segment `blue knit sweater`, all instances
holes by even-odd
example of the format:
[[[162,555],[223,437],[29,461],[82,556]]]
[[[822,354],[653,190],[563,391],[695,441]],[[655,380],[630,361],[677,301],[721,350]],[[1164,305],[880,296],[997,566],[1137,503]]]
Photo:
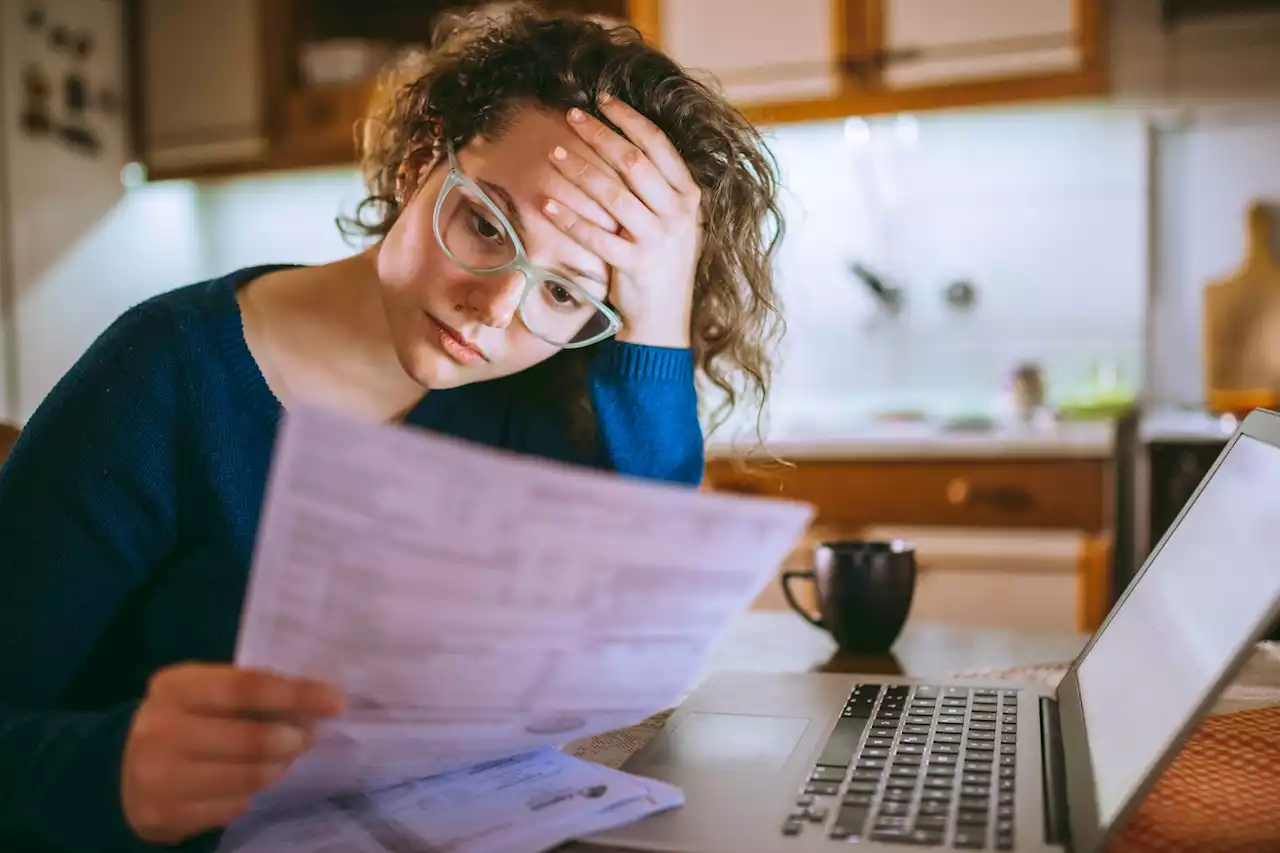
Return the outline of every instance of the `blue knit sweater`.
[[[231,661],[252,549],[280,408],[245,343],[235,289],[271,267],[258,267],[171,291],[130,308],[103,333],[41,404],[0,473],[0,850],[20,839],[24,849],[95,850],[146,849],[125,824],[120,804],[119,777],[126,730],[150,675],[171,661]],[[703,461],[691,352],[610,341],[595,346],[587,379],[598,426],[595,453],[577,451],[557,410],[513,394],[511,379],[428,393],[408,417],[409,424],[494,446],[643,477],[694,484],[701,478]],[[217,839],[209,835],[188,846],[209,848]]]

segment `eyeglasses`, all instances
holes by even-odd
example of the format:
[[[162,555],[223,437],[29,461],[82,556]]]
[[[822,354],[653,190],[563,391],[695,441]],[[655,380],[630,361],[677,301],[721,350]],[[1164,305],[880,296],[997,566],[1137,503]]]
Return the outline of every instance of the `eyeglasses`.
[[[520,297],[518,311],[526,328],[540,338],[563,349],[589,346],[614,334],[622,327],[620,317],[605,304],[606,289],[604,284],[579,284],[531,262],[515,230],[500,208],[461,170],[451,143],[446,143],[450,170],[443,184],[434,209],[433,228],[438,243],[449,258],[462,269],[474,274],[491,275],[519,269],[527,281]]]

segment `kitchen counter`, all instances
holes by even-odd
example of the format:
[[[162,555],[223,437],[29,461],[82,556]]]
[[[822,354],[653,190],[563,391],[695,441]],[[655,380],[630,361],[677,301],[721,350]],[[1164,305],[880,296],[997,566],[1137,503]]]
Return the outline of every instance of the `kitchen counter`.
[[[1144,443],[1182,443],[1193,442],[1222,443],[1234,433],[1237,423],[1231,416],[1220,417],[1201,410],[1173,409],[1157,409],[1143,413],[1139,426],[1139,439]]]
[[[818,422],[784,424],[768,431],[764,450],[785,460],[884,458],[1083,458],[1106,459],[1113,455],[1115,424],[1111,421],[1061,423],[1017,428],[999,426],[988,429],[960,430],[934,423]],[[735,441],[711,439],[707,451],[710,457],[733,457],[747,454],[762,455],[749,433]]]

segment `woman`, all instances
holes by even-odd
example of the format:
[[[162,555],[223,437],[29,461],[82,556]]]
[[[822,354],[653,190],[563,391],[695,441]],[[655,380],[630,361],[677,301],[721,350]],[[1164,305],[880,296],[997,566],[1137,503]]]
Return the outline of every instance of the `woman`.
[[[703,469],[696,372],[733,404],[742,391],[765,392],[769,333],[776,328],[769,259],[780,231],[772,161],[749,125],[722,100],[627,30],[520,9],[461,21],[392,92],[365,128],[363,157],[369,191],[357,224],[376,239],[366,251],[327,266],[250,268],[153,298],[125,313],[94,343],[33,416],[0,478],[0,834],[67,851],[209,841],[307,748],[315,720],[341,712],[342,700],[330,687],[230,667],[257,517],[279,412],[301,401],[627,475],[696,484]]]

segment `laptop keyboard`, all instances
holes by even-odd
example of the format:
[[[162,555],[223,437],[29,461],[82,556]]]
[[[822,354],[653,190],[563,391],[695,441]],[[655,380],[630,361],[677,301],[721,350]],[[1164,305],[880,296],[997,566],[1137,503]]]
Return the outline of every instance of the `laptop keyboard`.
[[[964,849],[1014,849],[1017,690],[1001,689],[896,685],[856,685],[852,691],[841,716],[782,828],[783,835],[798,836],[821,831],[834,840],[849,842],[863,840],[918,846],[948,846]]]

